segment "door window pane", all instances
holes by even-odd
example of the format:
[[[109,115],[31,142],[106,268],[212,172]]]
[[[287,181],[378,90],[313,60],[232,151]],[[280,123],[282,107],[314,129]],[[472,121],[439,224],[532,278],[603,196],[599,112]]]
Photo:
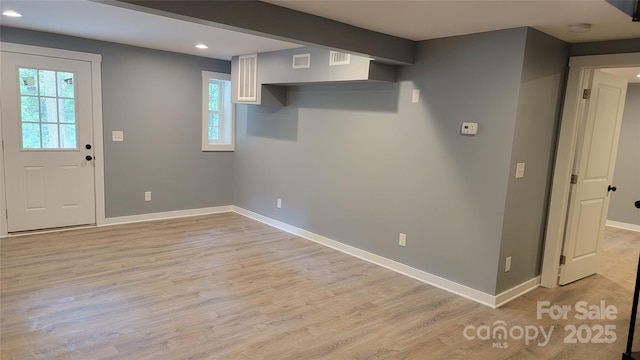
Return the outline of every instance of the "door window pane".
[[[58,72],[58,97],[65,98],[74,98],[74,73]]]
[[[54,123],[58,122],[57,109],[56,98],[40,98],[40,109],[41,117],[40,121],[43,122]]]
[[[40,129],[40,125],[37,123],[22,123],[22,129],[23,139],[22,144],[23,148],[28,149],[36,149],[41,148]]]
[[[39,70],[39,80],[40,96],[46,96],[55,97],[57,96],[56,85],[56,71]]]
[[[77,146],[76,125],[72,125],[60,124],[60,148],[76,148]]]
[[[58,124],[45,124],[41,124],[42,128],[42,148],[55,149],[59,148]]]
[[[19,77],[20,95],[31,95],[38,96],[38,83],[37,79],[38,75],[36,69],[28,69],[21,68],[19,71]]]
[[[28,96],[21,96],[21,117],[23,122],[39,122],[40,120],[39,110],[38,97]]]
[[[59,109],[59,119],[61,123],[76,123],[75,114],[75,100],[71,99],[58,99]]]
[[[75,73],[59,72],[49,70],[25,68],[18,69],[21,100],[22,141],[22,149],[77,149],[76,106],[75,93]]]

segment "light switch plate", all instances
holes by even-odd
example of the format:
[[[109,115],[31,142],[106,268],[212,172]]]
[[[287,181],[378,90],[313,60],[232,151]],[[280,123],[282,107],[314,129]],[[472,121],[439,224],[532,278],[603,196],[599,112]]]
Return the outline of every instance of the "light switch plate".
[[[112,131],[112,141],[117,142],[125,141],[124,140],[124,136],[123,131]]]
[[[515,177],[518,178],[522,178],[524,177],[525,169],[525,163],[517,163],[516,169],[516,173]]]
[[[461,128],[461,134],[468,135],[476,135],[478,131],[478,123],[472,122],[463,122]]]
[[[418,103],[420,98],[420,90],[418,89],[414,89],[412,92],[412,103]]]
[[[402,233],[400,233],[399,236],[399,245],[405,247],[406,245],[406,234]]]

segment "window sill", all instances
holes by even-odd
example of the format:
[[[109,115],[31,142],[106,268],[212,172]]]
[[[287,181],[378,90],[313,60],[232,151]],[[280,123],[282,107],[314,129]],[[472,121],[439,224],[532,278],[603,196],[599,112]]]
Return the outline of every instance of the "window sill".
[[[202,148],[203,153],[204,152],[231,152],[235,151],[235,147],[232,145],[211,145],[208,147]]]

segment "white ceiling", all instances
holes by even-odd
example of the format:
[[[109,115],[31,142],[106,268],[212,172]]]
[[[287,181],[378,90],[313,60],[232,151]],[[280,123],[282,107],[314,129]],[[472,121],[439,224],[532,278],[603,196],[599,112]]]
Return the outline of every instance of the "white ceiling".
[[[640,23],[632,23],[631,17],[602,0],[466,0],[414,0],[410,1],[390,0],[263,0],[270,3],[328,18],[364,28],[417,41],[503,29],[526,26],[530,26],[567,42],[581,42],[633,38],[640,37]],[[568,30],[568,24],[588,23],[593,24],[592,30],[586,33],[573,33]]]
[[[640,75],[640,67],[631,67],[627,68],[614,68],[600,69],[605,72],[616,75],[627,78],[629,83],[640,83],[640,77],[637,76]]]
[[[278,50],[299,47],[300,45],[184,21],[164,17],[86,0],[39,1],[29,0],[1,0],[0,7],[2,11],[11,9],[23,14],[21,18],[0,17],[1,25],[44,31],[132,45],[175,52],[228,60],[233,56],[258,52]],[[205,50],[195,49],[196,43],[204,43],[210,47]]]
[[[267,2],[326,17],[361,27],[414,40],[422,40],[523,26],[531,26],[567,42],[579,42],[640,37],[640,23],[631,22],[630,17],[602,0],[504,0],[498,1],[476,0],[467,1],[447,0],[415,0],[411,1],[371,0],[339,1],[331,0],[271,0]],[[281,41],[145,13],[87,0],[2,0],[0,4],[1,11],[12,9],[24,14],[21,18],[0,17],[0,24],[10,26],[45,31],[183,53],[223,59],[236,55],[298,47],[295,43]],[[580,34],[568,32],[568,24],[591,22],[594,28],[589,32]],[[200,42],[207,44],[210,49],[200,51],[193,46]]]

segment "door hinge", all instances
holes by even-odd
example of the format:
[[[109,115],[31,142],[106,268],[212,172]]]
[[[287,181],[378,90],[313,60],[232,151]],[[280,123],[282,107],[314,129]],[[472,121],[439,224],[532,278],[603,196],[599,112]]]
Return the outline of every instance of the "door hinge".
[[[565,265],[566,263],[566,257],[565,255],[561,255],[560,258],[559,264],[561,265]]]
[[[577,184],[578,180],[578,175],[574,174],[572,174],[571,177],[570,183],[573,184]]]
[[[583,90],[583,94],[582,98],[585,99],[590,99],[591,93],[591,89],[585,89]]]
[[[6,209],[5,212],[5,216],[8,222],[8,209]]]

